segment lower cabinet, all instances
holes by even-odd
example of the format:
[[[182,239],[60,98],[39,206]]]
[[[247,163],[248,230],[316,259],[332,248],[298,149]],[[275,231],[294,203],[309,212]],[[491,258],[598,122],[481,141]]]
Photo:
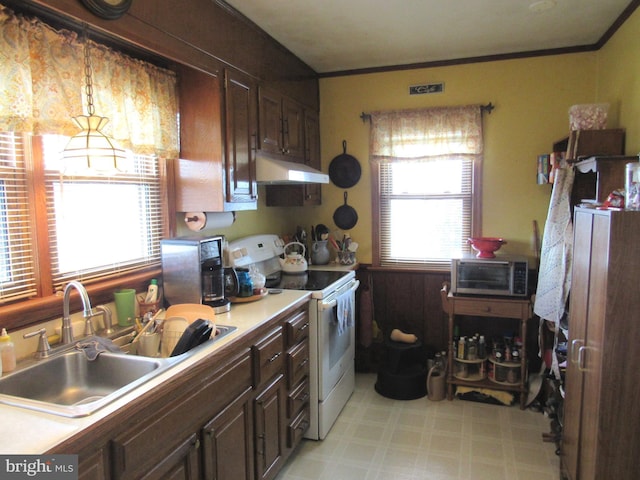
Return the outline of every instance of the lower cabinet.
[[[222,354],[213,354],[118,411],[98,425],[53,448],[48,453],[77,453],[79,457],[79,479],[143,479],[272,480],[300,441],[309,423],[308,340],[308,305],[304,304],[285,313],[254,332],[245,340],[240,339]]]
[[[253,476],[253,453],[254,449],[252,428],[253,422],[251,403],[252,389],[248,388],[245,392],[208,423],[204,427],[202,431],[202,443],[204,475],[204,479],[229,480],[251,480]]]
[[[196,433],[190,435],[181,442],[156,464],[151,467],[151,469],[143,473],[139,478],[146,480],[164,479],[179,480],[195,480],[201,478],[201,474],[199,456],[200,441]]]
[[[255,451],[257,479],[262,480],[274,478],[284,462],[284,400],[285,396],[284,377],[280,374],[257,396],[254,403],[255,417],[255,438],[256,446]]]

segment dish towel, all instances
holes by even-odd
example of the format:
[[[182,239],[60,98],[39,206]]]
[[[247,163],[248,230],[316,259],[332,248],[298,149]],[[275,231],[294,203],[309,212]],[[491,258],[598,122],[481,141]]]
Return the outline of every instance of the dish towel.
[[[572,167],[565,167],[557,170],[556,179],[553,186],[547,220],[545,224],[541,253],[540,269],[534,306],[534,313],[544,320],[552,321],[558,326],[563,315],[571,284],[573,229],[571,218],[570,197],[575,173]]]
[[[111,340],[100,337],[90,337],[90,339],[76,343],[76,349],[84,352],[89,361],[94,361],[101,353],[110,351],[111,352],[121,352],[120,348],[114,344]]]
[[[348,291],[337,298],[336,319],[338,326],[338,334],[341,335],[346,332],[348,328],[353,327],[354,323],[353,318],[353,313],[355,309],[355,301],[351,291]]]

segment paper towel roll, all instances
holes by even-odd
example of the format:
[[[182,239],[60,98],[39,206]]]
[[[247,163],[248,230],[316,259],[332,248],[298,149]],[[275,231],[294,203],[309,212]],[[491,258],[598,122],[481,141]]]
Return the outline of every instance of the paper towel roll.
[[[235,220],[235,212],[215,212],[207,214],[203,212],[187,212],[185,215],[185,222],[188,228],[193,231],[201,231],[205,226],[209,228],[223,228],[231,226]]]

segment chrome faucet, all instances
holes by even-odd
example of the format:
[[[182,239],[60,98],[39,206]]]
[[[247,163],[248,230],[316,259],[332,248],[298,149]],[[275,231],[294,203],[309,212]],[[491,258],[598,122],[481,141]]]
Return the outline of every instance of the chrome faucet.
[[[61,344],[69,344],[74,342],[74,338],[69,309],[71,289],[73,287],[78,291],[83,305],[83,315],[86,320],[90,318],[95,314],[92,310],[88,294],[84,286],[79,281],[70,281],[65,287],[63,301],[63,313],[61,335]]]
[[[107,306],[103,305],[99,305],[95,307],[95,315],[99,315],[102,314],[103,316],[104,329],[99,332],[100,335],[109,335],[115,332],[113,326],[112,315],[111,311]]]

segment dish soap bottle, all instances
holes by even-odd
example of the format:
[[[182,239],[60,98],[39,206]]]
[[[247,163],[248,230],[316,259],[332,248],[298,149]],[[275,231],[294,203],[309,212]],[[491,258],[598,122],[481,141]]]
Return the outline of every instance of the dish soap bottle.
[[[2,360],[2,372],[6,373],[12,371],[16,368],[16,360],[14,344],[13,343],[5,328],[3,328],[0,337],[0,353]]]
[[[148,288],[148,290],[145,299],[145,303],[149,304],[151,303],[155,303],[158,299],[158,288],[157,279],[152,279]]]

